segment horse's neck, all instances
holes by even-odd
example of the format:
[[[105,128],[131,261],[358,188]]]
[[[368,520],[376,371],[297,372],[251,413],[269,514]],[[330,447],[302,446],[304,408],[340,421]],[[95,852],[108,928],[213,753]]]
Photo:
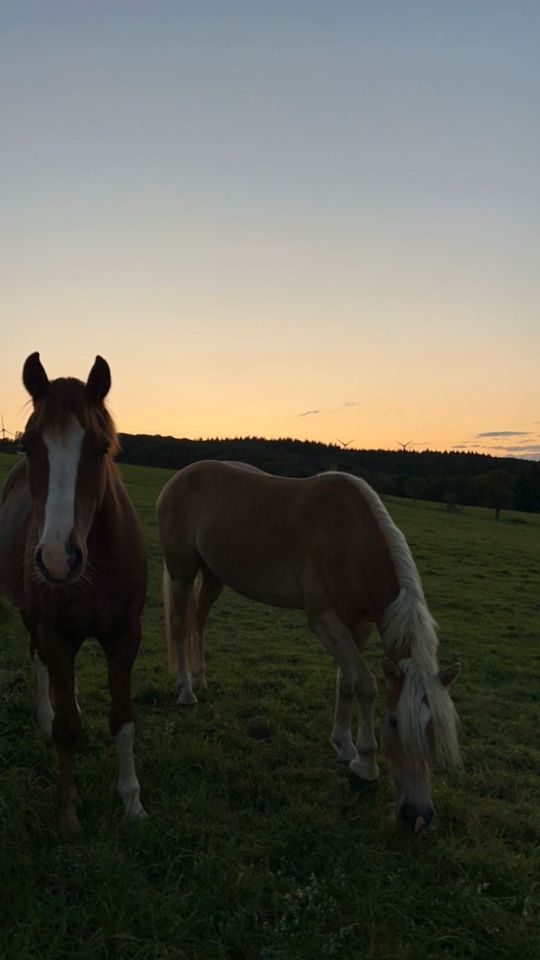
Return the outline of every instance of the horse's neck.
[[[110,530],[123,522],[123,500],[122,493],[123,491],[122,482],[112,462],[108,462],[103,496],[95,514],[91,529],[94,533],[103,528]]]

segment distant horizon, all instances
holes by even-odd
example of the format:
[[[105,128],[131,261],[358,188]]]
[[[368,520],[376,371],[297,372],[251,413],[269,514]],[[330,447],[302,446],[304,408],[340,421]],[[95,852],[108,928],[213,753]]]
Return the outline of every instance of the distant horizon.
[[[214,435],[205,437],[199,436],[190,436],[156,432],[128,431],[117,428],[118,434],[133,437],[140,436],[185,442],[198,443],[254,441],[267,442],[294,442],[310,444],[317,444],[335,449],[341,452],[351,452],[413,453],[420,455],[424,453],[437,454],[468,454],[482,456],[487,458],[519,460],[525,462],[540,462],[540,455],[519,456],[511,453],[504,453],[494,454],[482,449],[462,448],[441,449],[436,447],[407,448],[403,450],[399,447],[365,446],[343,445],[336,441],[328,441],[307,437],[301,438],[290,435],[283,435],[275,437],[253,434],[248,435],[238,434],[224,436]],[[0,439],[16,443],[16,438],[13,434],[3,437],[0,429]]]
[[[191,437],[157,433],[146,433],[118,430],[118,435],[156,437],[196,443],[238,441],[291,442],[314,444],[330,447],[334,447],[338,450],[346,452],[379,452],[398,453],[402,452],[400,447],[344,446],[337,441],[326,441],[308,437],[302,438],[284,435],[277,437],[272,437],[261,435],[246,435],[238,434],[227,436]],[[500,459],[517,459],[532,462],[540,461],[540,457],[519,457],[513,454],[497,454],[489,453],[483,450],[462,448],[442,449],[430,446],[420,449],[406,448],[403,452],[420,454],[425,453],[448,454],[471,454]]]

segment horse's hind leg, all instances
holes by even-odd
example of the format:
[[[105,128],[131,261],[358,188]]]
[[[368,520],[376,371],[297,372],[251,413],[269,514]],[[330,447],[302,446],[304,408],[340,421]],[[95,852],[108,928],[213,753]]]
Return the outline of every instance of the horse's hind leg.
[[[172,573],[169,573],[169,566],[165,564],[163,582],[166,625],[169,649],[169,656],[171,667],[176,666],[177,680],[180,692],[176,703],[183,705],[195,704],[198,700],[193,690],[191,670],[200,660],[197,618],[198,591],[200,586],[199,561],[181,564],[175,563]]]
[[[309,616],[310,625],[328,651],[334,659],[338,667],[335,717],[331,737],[331,741],[338,754],[338,760],[349,761],[351,771],[363,779],[370,780],[376,779],[379,773],[375,758],[377,743],[374,736],[372,723],[366,722],[372,716],[373,704],[377,691],[376,681],[361,657],[352,634],[331,608],[321,613]],[[358,700],[360,711],[362,736],[358,736],[356,749],[352,741],[350,724],[353,698]]]
[[[194,661],[191,673],[193,687],[203,689],[207,688],[206,678],[204,648],[204,630],[210,609],[218,598],[223,588],[223,582],[216,577],[206,566],[201,568],[202,581],[199,592],[197,606],[197,647],[194,653]]]

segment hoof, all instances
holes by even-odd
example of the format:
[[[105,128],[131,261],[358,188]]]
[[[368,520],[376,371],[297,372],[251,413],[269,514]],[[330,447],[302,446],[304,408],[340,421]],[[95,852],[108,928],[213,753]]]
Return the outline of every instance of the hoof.
[[[141,821],[148,819],[148,815],[143,806],[140,803],[137,809],[132,809],[125,811],[125,819],[132,822]]]
[[[350,763],[349,768],[352,773],[359,778],[365,781],[371,782],[377,780],[379,776],[379,769],[375,760],[358,755]]]
[[[179,695],[177,701],[176,701],[178,705],[190,705],[198,703],[197,697],[192,690],[188,691],[182,690]]]
[[[59,812],[57,821],[59,832],[66,837],[75,835],[81,832],[81,824],[73,807],[63,809]]]

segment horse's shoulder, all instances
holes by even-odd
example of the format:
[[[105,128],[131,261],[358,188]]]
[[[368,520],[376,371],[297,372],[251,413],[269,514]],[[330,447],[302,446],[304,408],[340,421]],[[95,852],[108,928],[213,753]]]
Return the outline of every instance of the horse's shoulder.
[[[188,465],[178,472],[172,479],[177,485],[203,482],[214,479],[256,474],[260,476],[267,476],[264,472],[249,464],[240,461],[202,460]]]
[[[22,487],[26,482],[26,463],[24,459],[21,459],[10,471],[4,483],[2,492],[1,503],[5,503],[8,497],[17,486]]]

